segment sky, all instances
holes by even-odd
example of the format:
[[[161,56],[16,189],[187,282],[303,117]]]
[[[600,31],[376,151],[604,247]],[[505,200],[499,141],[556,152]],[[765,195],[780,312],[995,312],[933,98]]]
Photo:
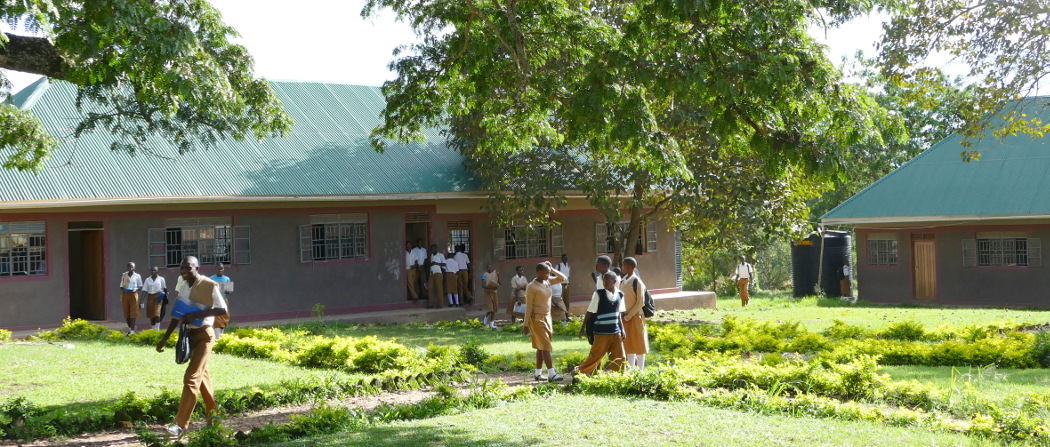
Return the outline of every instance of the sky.
[[[293,9],[287,0],[211,0],[212,4],[220,10],[226,23],[235,28],[242,36],[237,42],[245,46],[255,59],[256,75],[273,80],[292,80],[330,82],[377,86],[395,76],[387,67],[393,57],[392,52],[396,47],[418,41],[409,25],[397,21],[395,15],[388,10],[373,18],[363,19],[359,14],[366,0],[295,0]],[[875,43],[881,35],[881,24],[885,17],[873,17],[856,20],[837,29],[821,30],[814,28],[814,36],[829,45],[831,60],[838,63],[843,56],[851,57],[859,48],[869,55],[875,55]],[[39,76],[8,72],[16,92]]]

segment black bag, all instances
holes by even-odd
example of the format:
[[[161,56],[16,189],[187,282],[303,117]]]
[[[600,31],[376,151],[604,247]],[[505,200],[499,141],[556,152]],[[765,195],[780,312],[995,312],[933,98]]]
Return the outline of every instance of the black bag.
[[[189,332],[185,324],[181,324],[180,326],[178,338],[176,344],[176,356],[175,360],[177,364],[183,364],[190,360],[192,350],[191,347],[191,342]]]
[[[645,317],[649,318],[655,315],[656,309],[655,302],[653,298],[649,292],[648,288],[645,290],[642,311]],[[638,282],[638,278],[635,278],[634,284],[634,291],[637,296]]]

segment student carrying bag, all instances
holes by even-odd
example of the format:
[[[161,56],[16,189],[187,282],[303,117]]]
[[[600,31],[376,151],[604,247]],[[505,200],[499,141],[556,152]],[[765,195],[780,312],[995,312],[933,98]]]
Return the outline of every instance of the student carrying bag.
[[[192,352],[190,340],[189,332],[185,324],[180,324],[179,334],[176,343],[175,358],[176,364],[183,364],[189,361]]]

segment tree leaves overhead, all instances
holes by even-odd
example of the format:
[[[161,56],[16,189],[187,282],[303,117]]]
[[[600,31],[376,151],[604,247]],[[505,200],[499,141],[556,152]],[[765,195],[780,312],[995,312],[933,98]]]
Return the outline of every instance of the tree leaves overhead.
[[[945,55],[968,70],[967,82],[972,83],[974,95],[960,110],[964,115],[965,125],[960,129],[971,146],[989,130],[996,136],[1021,133],[1041,137],[1050,131],[1050,124],[1022,114],[1009,106],[1012,99],[1036,93],[1050,72],[1050,3],[1045,0],[990,0],[970,1],[948,0],[914,0],[899,7],[891,22],[886,26],[880,57],[882,67],[889,80],[911,91],[911,99],[924,102],[938,93],[928,89],[938,84],[943,75],[940,67],[930,67],[927,62],[932,56]],[[966,151],[961,154],[966,161],[980,156],[976,151]]]
[[[118,138],[111,148],[134,152],[152,150],[145,139],[156,134],[174,143],[179,154],[210,144],[220,138],[259,138],[286,133],[292,121],[281,109],[281,104],[264,79],[254,77],[252,59],[243,47],[229,42],[237,33],[222,22],[219,12],[204,0],[87,0],[76,2],[36,0],[0,4],[0,17],[28,24],[28,29],[41,31],[42,37],[5,34],[0,40],[0,68],[37,73],[81,86],[77,103],[84,118],[73,130],[73,137],[94,130],[112,131]],[[36,120],[20,120],[21,128],[0,130],[43,138],[26,143],[4,138],[16,155],[11,155],[5,167],[23,170],[39,170],[57,141],[47,136]]]
[[[896,125],[860,87],[842,82],[841,73],[827,59],[824,48],[808,36],[807,25],[815,20],[842,21],[872,8],[862,1],[698,1],[666,0],[569,2],[556,0],[370,0],[362,12],[366,16],[386,7],[413,26],[423,43],[400,49],[391,66],[399,76],[383,86],[387,101],[382,123],[373,133],[376,150],[386,150],[389,141],[403,142],[422,138],[426,128],[441,125],[451,146],[463,153],[490,193],[489,209],[497,218],[547,225],[558,219],[550,210],[565,205],[568,189],[581,191],[612,225],[629,219],[630,234],[612,233],[615,247],[626,247],[652,213],[667,210],[681,222],[730,222],[748,214],[750,224],[780,229],[804,215],[804,201],[814,196],[814,184],[841,174],[843,149],[862,141],[879,142],[882,129]]]

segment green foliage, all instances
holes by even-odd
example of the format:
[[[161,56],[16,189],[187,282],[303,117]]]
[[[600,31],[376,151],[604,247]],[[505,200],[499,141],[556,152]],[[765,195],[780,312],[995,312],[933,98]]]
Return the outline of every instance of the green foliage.
[[[81,319],[72,319],[66,316],[61,326],[53,331],[55,336],[62,339],[92,339],[97,338],[103,334],[107,329],[103,326]],[[47,339],[45,336],[40,337]]]
[[[491,355],[482,348],[482,344],[480,338],[474,337],[463,344],[460,350],[464,363],[480,368]]]
[[[1034,362],[1043,368],[1050,368],[1050,332],[1042,330],[1035,334],[1034,345],[1032,352],[1032,355]]]
[[[583,393],[599,395],[609,395],[631,397],[641,397],[664,400],[677,400],[691,397],[695,395],[676,374],[674,369],[662,369],[651,368],[644,371],[632,370],[625,373],[610,373],[598,372],[592,375],[578,375],[572,387],[576,390]]]
[[[553,361],[559,371],[572,371],[577,366],[581,365],[586,359],[589,353],[577,351],[573,351],[561,355]]]
[[[902,321],[890,325],[883,331],[879,335],[884,338],[895,340],[914,341],[921,341],[925,339],[927,334],[925,329],[920,323],[913,321]]]
[[[253,61],[243,46],[231,43],[237,32],[222,22],[220,13],[205,0],[158,2],[143,0],[99,0],[86,7],[80,3],[45,0],[5,3],[0,8],[0,16],[16,24],[21,20],[42,36],[0,36],[8,55],[0,67],[39,74],[73,83],[78,87],[77,108],[84,118],[73,128],[73,138],[94,130],[111,132],[118,137],[110,149],[154,153],[144,140],[160,135],[169,140],[179,154],[212,144],[219,138],[263,138],[288,132],[293,121],[282,111],[280,102],[265,80],[254,77]],[[0,148],[14,150],[5,158],[4,168],[39,171],[58,141],[47,135],[30,111],[19,111],[8,105],[0,106]],[[7,85],[7,78],[0,73],[0,84]]]
[[[12,332],[8,330],[2,329],[0,329],[0,343],[10,341],[12,334]]]
[[[848,325],[846,323],[836,319],[829,328],[824,331],[824,333],[828,338],[841,340],[844,339],[856,339],[868,337],[867,331],[862,328]]]

